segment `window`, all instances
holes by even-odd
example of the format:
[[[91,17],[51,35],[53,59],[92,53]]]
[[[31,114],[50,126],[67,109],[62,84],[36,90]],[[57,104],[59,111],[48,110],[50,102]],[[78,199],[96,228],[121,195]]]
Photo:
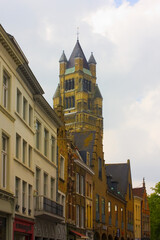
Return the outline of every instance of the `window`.
[[[54,199],[55,189],[55,179],[51,178],[51,199],[53,200]]]
[[[33,110],[31,106],[29,104],[29,126],[32,127],[33,117]]]
[[[23,118],[26,122],[27,112],[27,101],[23,96]]]
[[[15,210],[18,211],[19,211],[19,199],[20,195],[19,197],[20,191],[19,190],[20,184],[20,180],[17,176],[15,179],[15,191],[16,203]]]
[[[79,205],[76,205],[76,226],[79,227]]]
[[[81,207],[81,228],[84,228],[84,207]]]
[[[121,208],[121,221],[123,224],[123,208]]]
[[[47,187],[48,183],[47,185],[48,180],[48,176],[45,172],[44,174],[44,189],[43,193],[44,191],[44,196],[47,196]]]
[[[28,166],[31,167],[32,165],[32,147],[30,146],[28,146]]]
[[[27,149],[27,145],[26,141],[23,140],[23,162],[25,165],[26,161]]]
[[[40,169],[38,168],[36,168],[36,191],[37,195],[39,195],[40,187]]]
[[[81,195],[84,195],[84,176],[81,176]]]
[[[65,216],[65,196],[62,195],[62,199],[63,211],[63,216]]]
[[[96,212],[99,213],[99,196],[100,195],[96,194]]]
[[[22,186],[22,212],[25,213],[26,209],[26,184],[27,186],[26,182],[23,181]]]
[[[99,178],[102,178],[102,162],[101,158],[98,158],[98,172]]]
[[[115,224],[117,228],[118,226],[118,207],[119,206],[115,205]]]
[[[21,147],[21,138],[17,133],[16,135],[16,158],[20,159]]]
[[[70,79],[65,81],[65,91],[71,90],[74,89],[74,78]]]
[[[4,135],[2,135],[2,169],[1,167],[2,171],[2,187],[5,188],[6,188],[7,182],[7,169],[8,153],[8,138]]]
[[[64,179],[64,157],[62,156],[60,156],[60,178],[63,179]]]
[[[76,173],[76,192],[79,193],[79,173]]]
[[[39,151],[40,147],[40,135],[41,125],[39,121],[37,119],[36,124],[36,147]]]
[[[102,198],[102,214],[105,215],[105,200],[106,199]]]
[[[75,107],[75,97],[73,96],[71,97],[65,98],[65,106],[66,110],[67,108],[71,108]]]
[[[22,95],[20,91],[19,90],[18,88],[17,91],[17,111],[20,115],[21,113],[21,105]]]
[[[108,202],[108,212],[110,216],[111,214],[111,202]]]
[[[47,130],[45,128],[44,130],[44,155],[47,156],[48,156],[48,140],[49,134]]]
[[[52,135],[51,140],[51,161],[55,163],[55,157],[56,159],[55,154],[56,154],[55,149],[56,151],[55,146],[55,139]]]
[[[32,190],[32,186],[30,185],[28,185],[28,213],[30,216],[31,212],[31,202]]]
[[[100,195],[96,194],[96,221],[99,221],[100,220],[99,209],[99,196]]]
[[[4,108],[8,109],[9,107],[9,84],[10,78],[4,70],[3,75],[3,104]]]

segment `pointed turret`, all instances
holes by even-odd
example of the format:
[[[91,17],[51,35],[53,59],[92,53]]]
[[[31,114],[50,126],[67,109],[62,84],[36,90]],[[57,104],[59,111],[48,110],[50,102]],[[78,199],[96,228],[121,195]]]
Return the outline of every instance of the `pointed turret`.
[[[89,67],[90,70],[93,77],[96,77],[96,64],[97,64],[94,57],[92,52],[91,51],[91,55],[88,61]]]
[[[67,60],[66,56],[64,52],[64,49],[63,52],[59,61],[60,63],[63,62],[67,62]]]
[[[88,64],[97,64],[93,55],[93,52],[91,52],[91,55],[88,61]]]
[[[59,61],[60,65],[60,75],[63,75],[65,72],[67,64],[67,59],[63,49],[63,52]]]

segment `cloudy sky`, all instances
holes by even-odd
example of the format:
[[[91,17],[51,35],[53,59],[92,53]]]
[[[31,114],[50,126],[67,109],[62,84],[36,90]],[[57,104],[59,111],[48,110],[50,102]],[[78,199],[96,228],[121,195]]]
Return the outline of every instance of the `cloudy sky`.
[[[142,179],[145,178],[148,193],[151,193],[150,187],[154,187],[156,183],[160,181],[160,67],[160,0],[83,0],[79,1],[71,0],[16,0],[12,1],[6,0],[0,0],[1,7],[0,22],[7,32],[14,36],[28,59],[31,68],[44,90],[46,99],[52,106],[52,98],[59,80],[59,59],[64,49],[68,59],[77,40],[77,27],[79,27],[79,36],[80,42],[87,59],[93,51],[97,64],[97,82],[103,96],[104,138],[104,145],[105,161],[108,163],[126,162],[130,158],[132,172],[133,186],[136,187],[142,186]]]

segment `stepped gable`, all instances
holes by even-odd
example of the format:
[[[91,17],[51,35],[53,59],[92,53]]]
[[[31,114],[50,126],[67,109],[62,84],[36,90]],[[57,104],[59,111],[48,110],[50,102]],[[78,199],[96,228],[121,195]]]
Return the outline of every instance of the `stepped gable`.
[[[79,42],[79,40],[77,40],[76,44],[69,59],[67,66],[67,68],[71,68],[75,66],[75,58],[78,57],[82,58],[83,60],[83,67],[89,70],[89,66],[85,56]]]
[[[118,190],[121,194],[124,197],[127,192],[128,180],[128,175],[129,167],[127,163],[122,163],[118,164],[107,164],[105,165],[106,171],[106,176],[112,176],[112,180],[118,182],[118,187],[117,185]]]
[[[74,142],[76,147],[77,146],[81,156],[85,163],[86,163],[86,153],[89,152],[90,154],[90,159],[92,159],[93,150],[95,139],[95,131],[90,131],[86,132],[80,132],[72,133],[74,137]]]

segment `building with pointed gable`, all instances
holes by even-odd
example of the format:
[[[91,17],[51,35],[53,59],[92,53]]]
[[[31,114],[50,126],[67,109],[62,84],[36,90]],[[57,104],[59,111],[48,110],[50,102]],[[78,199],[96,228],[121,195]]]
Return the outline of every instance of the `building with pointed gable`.
[[[150,214],[148,201],[147,197],[147,193],[145,183],[144,177],[143,179],[143,183],[142,187],[137,188],[133,188],[134,201],[135,211],[134,219],[135,227],[135,236],[137,239],[137,233],[139,236],[139,231],[138,229],[140,228],[141,237],[140,239],[146,240],[150,240],[151,233],[150,230]],[[141,201],[141,205],[139,204],[137,204],[136,198],[137,199],[138,197]],[[141,215],[142,216],[138,217],[139,212],[138,207],[139,205],[139,207],[141,211]],[[137,220],[137,216],[140,221],[140,225]]]

